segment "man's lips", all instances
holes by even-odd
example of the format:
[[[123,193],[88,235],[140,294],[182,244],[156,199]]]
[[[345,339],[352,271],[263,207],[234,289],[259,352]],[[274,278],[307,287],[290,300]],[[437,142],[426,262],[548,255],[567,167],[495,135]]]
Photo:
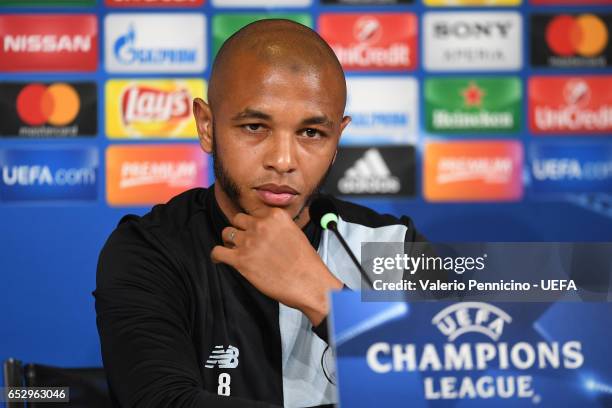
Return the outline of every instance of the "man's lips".
[[[280,185],[269,183],[256,187],[255,189],[262,201],[266,204],[272,206],[284,206],[289,205],[294,198],[299,194],[296,190],[286,185]]]

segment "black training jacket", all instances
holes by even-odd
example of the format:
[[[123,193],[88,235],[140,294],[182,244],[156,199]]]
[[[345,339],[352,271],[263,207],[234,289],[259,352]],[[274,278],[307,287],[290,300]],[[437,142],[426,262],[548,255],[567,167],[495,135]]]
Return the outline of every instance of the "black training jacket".
[[[103,359],[112,399],[117,408],[155,408],[315,406],[314,399],[326,403],[336,402],[334,385],[328,382],[319,361],[327,348],[326,321],[314,329],[301,312],[287,307],[261,293],[234,269],[224,264],[213,264],[210,258],[211,248],[222,243],[221,230],[230,224],[217,206],[212,187],[189,190],[175,197],[166,204],[156,206],[145,216],[126,215],[108,239],[100,255],[94,297]],[[367,208],[333,198],[340,217],[338,228],[359,259],[361,243],[367,241],[396,242],[421,240],[409,218],[381,215]],[[311,222],[304,228],[304,232],[331,272],[349,288],[359,290],[360,275],[333,235]]]

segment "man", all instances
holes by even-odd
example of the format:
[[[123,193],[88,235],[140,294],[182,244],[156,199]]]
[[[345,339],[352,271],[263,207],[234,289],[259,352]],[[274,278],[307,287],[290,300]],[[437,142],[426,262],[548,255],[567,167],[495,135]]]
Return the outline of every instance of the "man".
[[[343,71],[332,50],[313,30],[288,20],[264,20],[246,26],[226,41],[215,60],[210,77],[208,103],[196,98],[193,107],[202,149],[213,155],[216,183],[209,188],[189,190],[142,217],[125,216],[107,242],[100,256],[95,294],[97,318],[104,364],[115,405],[122,407],[306,407],[337,403],[326,333],[327,295],[330,290],[360,287],[359,274],[336,240],[309,219],[308,201],[318,190],[335,159],[340,135],[351,119],[344,115],[346,89]],[[379,215],[368,209],[335,199],[341,219],[338,226],[356,252],[362,241],[413,241],[418,237],[409,219]]]

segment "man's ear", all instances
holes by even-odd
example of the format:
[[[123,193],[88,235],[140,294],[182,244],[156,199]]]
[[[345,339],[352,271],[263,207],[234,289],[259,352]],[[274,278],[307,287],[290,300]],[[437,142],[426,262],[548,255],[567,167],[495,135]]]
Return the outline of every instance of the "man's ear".
[[[341,122],[340,130],[341,132],[342,133],[347,126],[348,126],[352,119],[350,116],[344,116]]]
[[[349,124],[351,122],[352,118],[349,116],[344,116],[341,122],[340,127],[340,137],[341,137],[344,130]]]
[[[351,122],[352,118],[349,116],[344,116],[341,122],[340,127],[340,137],[341,137],[344,130],[349,124]],[[338,149],[335,150],[334,156],[331,163],[332,165],[334,164],[338,153]]]
[[[193,112],[196,123],[197,130],[201,148],[207,153],[212,153],[213,137],[213,121],[212,112],[209,105],[201,98],[195,98],[193,101]]]

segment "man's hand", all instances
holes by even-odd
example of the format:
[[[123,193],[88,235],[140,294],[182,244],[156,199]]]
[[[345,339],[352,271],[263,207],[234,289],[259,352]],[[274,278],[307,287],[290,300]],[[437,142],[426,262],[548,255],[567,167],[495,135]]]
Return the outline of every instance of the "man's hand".
[[[329,307],[326,294],[328,290],[341,289],[343,284],[332,275],[320,258],[304,234],[286,212],[278,208],[272,208],[266,217],[256,217],[239,212],[231,221],[232,225],[222,231],[223,246],[215,246],[210,256],[214,262],[227,264],[235,268],[254,286],[264,294],[290,307],[301,310],[316,327],[328,313]]]

